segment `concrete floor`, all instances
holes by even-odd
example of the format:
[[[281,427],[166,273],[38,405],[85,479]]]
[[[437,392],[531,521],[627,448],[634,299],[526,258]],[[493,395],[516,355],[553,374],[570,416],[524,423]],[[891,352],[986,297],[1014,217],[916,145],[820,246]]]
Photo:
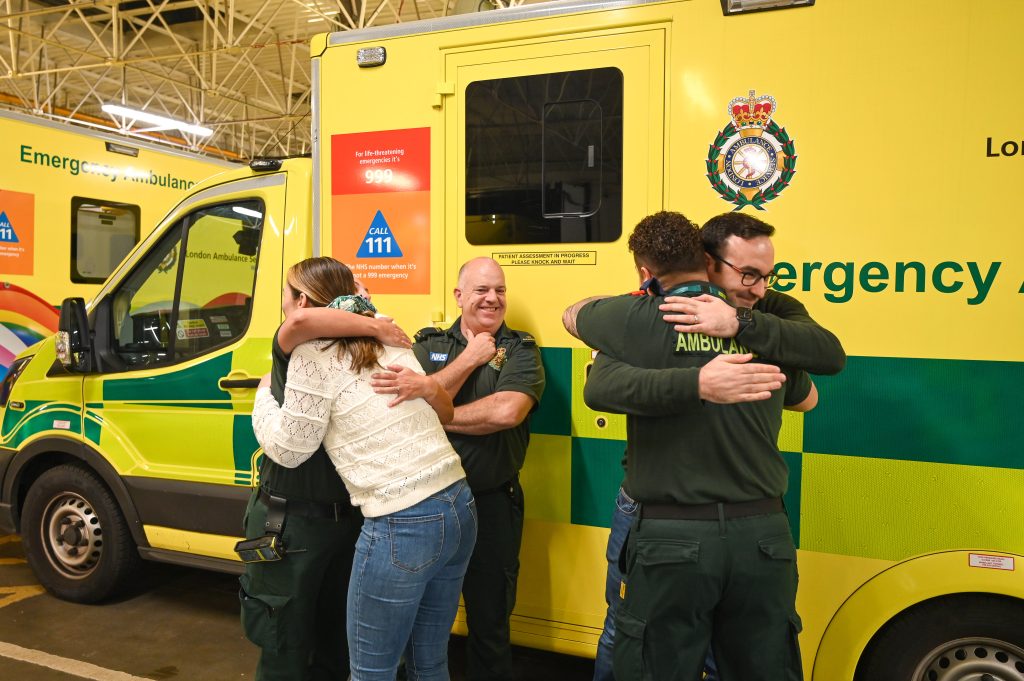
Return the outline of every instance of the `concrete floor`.
[[[137,584],[117,600],[89,607],[58,600],[43,591],[25,562],[20,540],[17,536],[0,536],[0,678],[4,681],[73,681],[85,678],[100,681],[172,680],[177,681],[243,681],[252,678],[258,651],[243,637],[238,619],[237,577],[146,562]],[[517,677],[534,681],[590,681],[593,661],[520,648],[516,649]],[[453,681],[462,681],[463,638],[453,637],[450,652]]]

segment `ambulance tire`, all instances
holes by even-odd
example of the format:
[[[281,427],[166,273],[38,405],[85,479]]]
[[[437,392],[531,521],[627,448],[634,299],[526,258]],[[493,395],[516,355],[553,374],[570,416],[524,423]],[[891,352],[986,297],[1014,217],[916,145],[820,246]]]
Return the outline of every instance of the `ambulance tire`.
[[[990,594],[969,593],[932,599],[912,608],[889,623],[876,635],[857,668],[855,681],[964,681],[968,679],[989,679],[993,681],[1024,681],[1024,603],[1011,598]]]
[[[125,520],[113,495],[95,473],[79,465],[63,464],[45,472],[30,486],[23,509],[21,533],[28,563],[43,587],[61,599],[81,603],[94,603],[110,596],[129,579],[141,561]]]

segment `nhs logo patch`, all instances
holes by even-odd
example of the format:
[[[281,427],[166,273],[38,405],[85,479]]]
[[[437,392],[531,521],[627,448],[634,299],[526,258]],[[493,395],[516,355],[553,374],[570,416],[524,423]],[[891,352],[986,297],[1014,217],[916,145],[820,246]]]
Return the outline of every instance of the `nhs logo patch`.
[[[448,353],[431,352],[429,357],[430,361],[435,362],[445,362],[448,357]]]

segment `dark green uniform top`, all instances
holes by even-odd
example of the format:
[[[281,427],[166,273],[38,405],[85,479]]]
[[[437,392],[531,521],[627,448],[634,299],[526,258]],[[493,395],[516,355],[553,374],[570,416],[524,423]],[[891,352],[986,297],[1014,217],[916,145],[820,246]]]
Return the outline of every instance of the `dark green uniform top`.
[[[754,306],[751,322],[737,335],[737,339],[763,359],[796,369],[802,369],[813,374],[831,375],[839,373],[845,367],[846,355],[838,338],[811,318],[803,304],[791,296],[768,288],[764,297]]]
[[[750,351],[740,341],[677,332],[661,318],[663,297],[625,295],[592,302],[578,311],[577,328],[583,341],[611,359],[618,359],[643,369],[683,369],[687,380],[679,381],[674,396],[657,416],[627,412],[627,463],[626,486],[633,498],[646,503],[700,504],[714,502],[737,502],[783,496],[787,485],[787,468],[776,446],[784,404],[799,404],[810,392],[810,380],[805,372],[784,369],[788,382],[768,400],[730,405],[707,404],[699,398],[698,374],[701,367],[720,354],[742,354]],[[600,394],[615,392],[615,400],[628,404],[646,389],[607,376],[605,360],[599,355],[590,373],[585,394],[590,407],[610,411],[608,405],[600,404],[590,384],[601,385]],[[657,381],[657,371],[650,371],[646,377]]]
[[[324,503],[349,502],[349,494],[328,455],[322,446],[307,460],[295,468],[287,468],[277,464],[264,454],[260,470],[260,485],[273,493],[284,497]],[[283,405],[289,358],[280,347],[276,332],[272,346],[271,392],[278,403]]]
[[[491,362],[475,369],[469,376],[453,400],[456,407],[499,392],[510,391],[525,393],[539,404],[545,385],[545,376],[536,342],[530,334],[511,330],[504,323],[495,335],[497,354]],[[467,435],[448,432],[449,440],[460,456],[471,489],[478,492],[494,489],[511,480],[523,465],[529,440],[529,416],[517,426],[485,435]],[[449,364],[465,350],[467,342],[460,329],[461,316],[446,330],[430,327],[416,334],[416,342],[413,348],[416,357],[428,375],[435,373]]]
[[[752,320],[736,337],[736,341],[763,361],[816,374],[836,374],[845,366],[846,354],[837,337],[813,320],[799,301],[783,293],[769,290],[764,298],[755,305]],[[637,370],[627,362],[603,354],[595,360],[595,366],[600,369],[601,381],[586,382],[584,394],[586,404],[597,411],[652,416],[666,416],[679,413],[693,404],[686,402],[696,395],[699,369]],[[668,295],[700,295],[699,290],[688,294],[677,290]]]

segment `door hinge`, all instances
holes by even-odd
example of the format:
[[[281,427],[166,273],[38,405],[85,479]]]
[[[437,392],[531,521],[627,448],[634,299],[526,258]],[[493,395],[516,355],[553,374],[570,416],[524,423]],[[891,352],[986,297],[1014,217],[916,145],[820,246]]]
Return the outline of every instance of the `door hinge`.
[[[455,94],[455,87],[453,83],[449,82],[438,82],[436,88],[432,108],[441,108],[443,104],[443,97]]]

